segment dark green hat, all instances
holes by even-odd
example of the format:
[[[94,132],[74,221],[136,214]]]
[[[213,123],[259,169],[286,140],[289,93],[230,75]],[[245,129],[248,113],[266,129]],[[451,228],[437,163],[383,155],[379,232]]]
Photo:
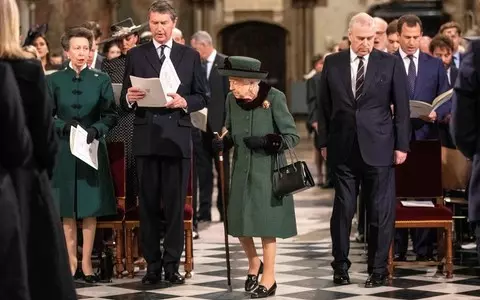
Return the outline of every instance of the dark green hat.
[[[268,72],[261,70],[260,71],[261,63],[259,60],[250,57],[240,56],[232,56],[225,58],[223,68],[218,68],[219,74],[223,76],[236,77],[254,79],[262,79],[267,78]]]

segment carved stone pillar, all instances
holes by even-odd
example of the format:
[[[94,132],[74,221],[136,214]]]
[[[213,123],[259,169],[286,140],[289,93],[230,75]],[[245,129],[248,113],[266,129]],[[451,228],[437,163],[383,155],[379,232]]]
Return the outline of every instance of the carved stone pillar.
[[[298,26],[296,31],[300,38],[297,42],[300,57],[297,61],[299,67],[296,73],[296,78],[302,78],[300,77],[311,69],[310,61],[313,55],[313,51],[314,45],[313,46],[314,34],[314,8],[317,4],[317,0],[292,0],[292,7],[297,10]]]
[[[38,9],[42,8],[43,18],[38,18],[35,22],[36,24],[43,23],[48,23],[48,27],[47,38],[49,42],[50,46],[50,51],[55,51],[62,50],[60,38],[64,32],[65,28],[65,22],[66,18],[64,0],[41,0],[36,3]],[[36,14],[37,18],[40,15]]]

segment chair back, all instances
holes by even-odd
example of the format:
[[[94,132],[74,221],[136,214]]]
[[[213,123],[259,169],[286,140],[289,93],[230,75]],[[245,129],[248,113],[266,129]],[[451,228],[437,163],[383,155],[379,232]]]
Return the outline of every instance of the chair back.
[[[395,167],[396,198],[436,198],[443,197],[442,176],[441,143],[437,140],[427,140],[425,141],[413,141],[410,145],[410,151],[404,164]]]
[[[120,206],[125,212],[126,182],[126,165],[125,148],[123,142],[107,142],[107,147],[109,158],[111,175],[113,180],[114,186],[115,195],[117,199],[117,206]]]

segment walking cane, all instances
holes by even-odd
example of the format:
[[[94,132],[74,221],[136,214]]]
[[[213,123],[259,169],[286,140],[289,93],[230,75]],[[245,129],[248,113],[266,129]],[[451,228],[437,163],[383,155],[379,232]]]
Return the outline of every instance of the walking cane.
[[[223,151],[219,151],[218,167],[219,171],[220,182],[221,190],[220,192],[222,196],[223,209],[224,229],[224,239],[226,255],[227,272],[227,276],[228,292],[232,292],[231,279],[231,271],[229,250],[228,231],[228,224],[227,205],[225,189],[225,181],[224,166],[224,162]],[[223,140],[223,137],[229,132],[226,129],[221,136],[216,132],[214,132],[218,139]],[[229,159],[228,157],[225,159]]]

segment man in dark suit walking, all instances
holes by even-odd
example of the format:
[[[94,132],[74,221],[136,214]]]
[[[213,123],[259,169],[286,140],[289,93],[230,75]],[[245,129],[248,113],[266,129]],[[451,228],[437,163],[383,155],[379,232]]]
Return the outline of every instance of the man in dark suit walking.
[[[349,25],[349,39],[352,46],[347,50],[326,57],[321,79],[318,130],[322,154],[330,164],[334,177],[335,196],[330,228],[333,246],[333,254],[334,284],[350,284],[348,270],[351,264],[348,258],[351,223],[356,210],[356,202],[360,184],[364,191],[369,220],[370,231],[368,243],[368,268],[369,276],[364,287],[375,287],[384,284],[387,276],[387,261],[389,246],[393,237],[395,208],[394,188],[392,183],[394,179],[393,164],[401,164],[405,161],[409,147],[410,128],[408,96],[406,90],[406,77],[404,67],[400,59],[384,52],[373,49],[375,33],[375,24],[373,18],[367,14],[359,13],[352,18]],[[395,106],[392,114],[391,105]]]
[[[211,213],[213,186],[213,168],[212,163],[214,160],[217,173],[219,175],[218,162],[218,157],[214,152],[212,148],[212,141],[214,138],[214,132],[221,133],[225,122],[225,103],[226,97],[230,90],[229,85],[228,77],[222,76],[218,73],[218,68],[223,66],[225,57],[223,54],[217,52],[213,45],[212,37],[205,31],[198,31],[191,37],[191,46],[198,51],[202,60],[203,71],[208,83],[207,88],[209,92],[210,100],[208,105],[207,126],[206,131],[201,133],[202,139],[201,144],[196,147],[199,185],[200,190],[198,220],[201,221],[211,221]],[[220,213],[220,219],[223,220],[223,204],[219,177],[217,179],[218,192],[217,203],[217,207]],[[229,159],[224,159],[225,189],[225,194],[229,195]],[[229,157],[228,152],[224,152],[224,157]]]
[[[162,267],[165,271],[165,279],[174,284],[184,284],[184,278],[179,274],[178,269],[184,243],[184,227],[183,223],[184,205],[190,168],[191,152],[191,128],[190,113],[200,110],[209,103],[205,88],[206,84],[201,68],[200,57],[195,50],[172,41],[172,31],[176,24],[177,18],[176,12],[168,2],[157,0],[149,8],[149,25],[154,39],[150,42],[131,49],[126,55],[126,66],[121,101],[122,107],[127,110],[135,110],[133,141],[133,150],[137,163],[139,186],[141,240],[143,252],[148,265],[147,273],[141,281],[145,284],[155,284],[161,279]],[[177,93],[168,94],[172,99],[166,106],[161,108],[141,107],[137,105],[145,96],[145,92],[138,87],[132,87],[130,75],[145,78],[158,78],[163,63],[166,59],[170,59],[181,81]],[[160,247],[160,210],[162,206],[165,211],[166,223],[163,256]]]
[[[398,19],[398,27],[400,47],[396,55],[402,59],[407,74],[409,99],[431,103],[439,95],[447,91],[449,87],[447,75],[442,61],[438,59],[420,51],[420,40],[422,36],[422,21],[415,15],[404,15]],[[418,141],[432,139],[439,140],[438,124],[444,121],[450,113],[451,106],[451,102],[449,101],[436,110],[431,112],[429,116],[422,116],[419,118],[411,119],[413,129],[412,134],[412,140]],[[433,243],[435,239],[435,230],[423,229],[410,229],[414,246],[414,250],[417,255],[417,261],[433,260]],[[395,259],[398,261],[405,261],[408,243],[408,229],[400,229],[396,231],[395,246]]]
[[[452,133],[457,147],[466,157],[472,160],[472,171],[470,179],[468,195],[468,217],[469,221],[475,224],[475,231],[477,242],[477,252],[480,261],[480,163],[479,159],[480,149],[480,132],[479,128],[480,110],[479,102],[480,90],[479,72],[480,68],[480,41],[476,40],[471,42],[469,48],[465,54],[459,72],[459,77],[455,86],[455,91],[452,101],[452,118],[451,125]]]

